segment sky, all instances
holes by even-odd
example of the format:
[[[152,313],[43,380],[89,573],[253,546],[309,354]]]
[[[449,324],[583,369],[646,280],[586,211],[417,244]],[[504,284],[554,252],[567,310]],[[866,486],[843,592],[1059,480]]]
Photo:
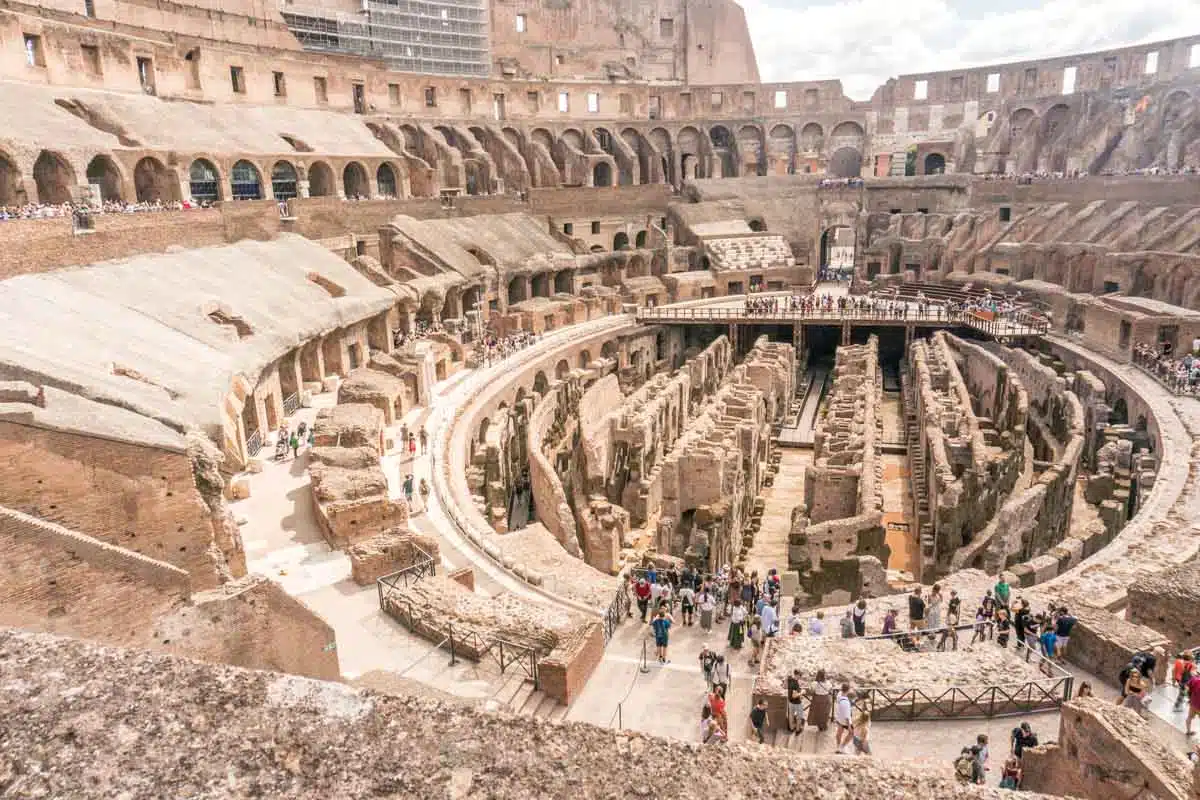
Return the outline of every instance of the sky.
[[[841,78],[845,94],[856,100],[867,100],[886,79],[902,74],[946,70],[1098,50],[1200,34],[1200,0],[923,0],[739,0],[746,13],[763,81],[781,81]]]

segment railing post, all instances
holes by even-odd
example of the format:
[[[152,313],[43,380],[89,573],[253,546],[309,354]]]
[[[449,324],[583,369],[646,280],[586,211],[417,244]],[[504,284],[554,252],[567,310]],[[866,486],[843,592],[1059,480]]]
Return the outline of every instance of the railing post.
[[[453,666],[457,664],[456,658],[455,647],[454,632],[451,624],[449,634],[450,648],[451,658],[450,665]]]
[[[643,639],[642,653],[641,660],[640,673],[649,673],[647,655],[647,643],[645,639]]]

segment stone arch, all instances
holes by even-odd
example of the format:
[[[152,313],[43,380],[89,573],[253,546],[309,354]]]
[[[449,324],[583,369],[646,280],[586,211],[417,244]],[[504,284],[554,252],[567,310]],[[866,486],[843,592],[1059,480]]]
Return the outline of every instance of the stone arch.
[[[573,270],[561,270],[554,275],[554,289],[555,293],[563,293],[568,294],[572,293],[573,281]]]
[[[99,185],[102,200],[119,202],[123,199],[121,188],[122,180],[120,171],[112,158],[106,155],[101,154],[96,156],[88,163],[86,174],[88,184]]]
[[[483,417],[480,421],[479,425],[477,429],[476,440],[477,443],[482,444],[486,441],[487,435],[491,425],[491,420],[487,417]]]
[[[836,150],[830,157],[827,169],[827,173],[833,176],[843,178],[857,177],[861,176],[862,160],[862,153],[855,147],[843,147]]]
[[[831,140],[853,140],[860,141],[864,138],[865,133],[862,127],[859,123],[852,121],[844,121],[835,126],[831,132],[830,136]]]
[[[189,192],[193,200],[197,202],[215,202],[223,199],[222,183],[218,169],[209,161],[199,157],[193,161],[189,168]]]
[[[522,134],[518,129],[511,127],[504,127],[501,132],[505,138],[513,147],[519,151],[523,149],[524,141]]]
[[[275,163],[272,169],[271,178],[273,195],[278,200],[285,200],[294,198],[298,196],[298,175],[294,166],[286,160],[282,160]]]
[[[765,137],[761,128],[755,125],[745,125],[737,132],[737,148],[740,161],[739,170],[742,175],[756,175],[763,176],[767,174]]]
[[[618,231],[614,236],[612,248],[614,252],[621,250],[628,249],[630,244],[629,235],[623,231]]]
[[[520,275],[511,278],[508,283],[507,290],[507,304],[512,305],[528,300],[529,282],[526,276]]]
[[[73,190],[77,183],[74,170],[65,157],[55,151],[42,150],[34,164],[33,174],[37,190],[38,202],[58,204],[69,202],[73,199]]]
[[[700,132],[694,127],[689,126],[680,130],[676,140],[678,150],[680,154],[680,182],[684,181],[706,177],[700,158],[702,150],[702,141]]]
[[[332,196],[336,193],[333,169],[324,161],[313,161],[308,168],[309,193],[310,197]]]
[[[616,358],[618,354],[618,349],[615,341],[610,340],[603,343],[601,350],[601,358]]]
[[[534,297],[549,297],[551,294],[551,277],[549,272],[540,272],[533,275],[530,280],[531,294]]]
[[[810,122],[802,128],[800,136],[800,146],[803,151],[807,153],[818,153],[823,151],[824,147],[824,131],[821,125],[815,122]]]
[[[366,198],[370,196],[370,188],[367,173],[362,164],[356,161],[351,161],[343,168],[343,191],[346,199],[361,198]]]
[[[638,230],[635,236],[634,247],[639,249],[647,247],[648,235],[648,230]]]
[[[773,174],[793,174],[795,170],[795,153],[796,149],[795,132],[791,125],[777,124],[770,131],[767,146],[767,171]]]
[[[537,128],[532,131],[530,137],[533,142],[540,144],[545,147],[548,151],[553,151],[555,142],[552,134],[547,130],[543,128]]]
[[[720,164],[720,173],[722,177],[731,177],[737,175],[737,166],[735,160],[735,151],[736,145],[734,137],[728,128],[723,125],[715,125],[710,129],[709,136],[715,160]]]
[[[388,198],[400,198],[399,186],[395,170],[391,164],[387,162],[383,162],[378,167],[376,171],[376,178],[377,192],[378,196]]]
[[[423,153],[421,145],[422,141],[420,133],[416,127],[410,124],[403,124],[398,127],[404,141],[404,146],[407,151],[419,156]]]
[[[560,138],[563,143],[582,152],[585,150],[585,146],[583,134],[577,130],[570,128],[563,132]]]
[[[1164,128],[1169,128],[1185,116],[1195,102],[1189,93],[1183,90],[1177,90],[1170,93],[1164,101],[1162,116],[1162,124]]]
[[[257,167],[248,160],[240,160],[234,164],[231,173],[232,196],[234,200],[257,200],[263,197],[261,181],[261,176]]]
[[[615,155],[615,149],[612,132],[603,127],[597,127],[593,129],[593,134],[600,149],[609,155]]]
[[[6,154],[0,150],[0,206],[15,205],[22,205],[28,201],[27,195],[23,188],[21,172],[14,161]]]
[[[1070,108],[1065,104],[1060,103],[1052,106],[1045,114],[1042,119],[1042,128],[1043,136],[1048,140],[1060,135],[1065,132],[1066,124],[1070,114]]]
[[[170,202],[178,199],[178,182],[172,172],[160,161],[153,157],[148,156],[139,160],[135,166],[134,173],[134,182],[137,202]]]
[[[565,358],[556,363],[555,370],[556,379],[562,380],[569,374],[570,370],[569,362]]]
[[[596,163],[593,172],[593,186],[598,187],[608,187],[613,185],[612,165],[606,161],[601,161]]]
[[[580,352],[578,361],[580,369],[587,369],[592,361],[591,355],[589,349],[585,349]]]
[[[633,128],[627,127],[621,131],[621,137],[626,146],[635,154],[639,169],[639,180],[641,184],[647,184],[652,182],[651,165],[650,155],[640,132]]]
[[[933,152],[927,155],[924,160],[924,170],[923,174],[930,175],[944,174],[946,169],[946,159],[941,153]]]
[[[534,393],[541,397],[545,395],[549,388],[549,382],[545,372],[543,370],[539,370],[536,374],[533,384],[533,389]]]
[[[635,255],[629,261],[626,266],[626,276],[630,278],[643,277],[648,274],[648,266],[645,258],[640,255]]]
[[[1009,128],[1011,140],[1015,141],[1023,134],[1027,132],[1037,117],[1036,113],[1033,110],[1026,107],[1022,107],[1013,111],[1009,118]]]

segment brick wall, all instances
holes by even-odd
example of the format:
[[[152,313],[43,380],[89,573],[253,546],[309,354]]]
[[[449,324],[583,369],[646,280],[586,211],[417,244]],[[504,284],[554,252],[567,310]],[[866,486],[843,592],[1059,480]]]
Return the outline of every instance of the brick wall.
[[[468,567],[464,567],[451,571],[447,575],[448,579],[456,582],[463,586],[469,591],[475,592],[475,581],[473,568]]]
[[[0,563],[4,564],[3,578],[0,582],[0,626],[13,626],[121,644],[139,644],[156,617],[183,601],[190,592],[188,575],[183,570],[7,508],[0,508]]]
[[[1168,657],[1172,646],[1165,636],[1143,625],[1128,622],[1106,610],[1073,602],[1068,608],[1078,621],[1072,632],[1066,655],[1068,660],[1111,683],[1115,683],[1120,670],[1127,664],[1134,654],[1140,651],[1154,652],[1157,657],[1155,682],[1160,684],[1165,680]]]
[[[602,625],[597,622],[586,626],[575,641],[562,644],[551,654],[538,663],[540,691],[564,704],[571,704],[583,689],[588,679],[603,658],[605,643]]]
[[[642,184],[642,185],[610,187],[602,190],[593,188],[539,188],[530,190],[529,197],[532,213],[542,215],[559,216],[565,214],[578,214],[582,208],[592,215],[626,215],[635,211],[653,212],[657,214],[664,213],[671,194],[671,188],[665,184]]]
[[[210,553],[214,538],[211,516],[196,487],[188,454],[50,430],[4,421],[0,423],[0,484],[5,490],[4,502],[13,509],[59,524],[95,538],[174,565],[188,572],[196,589],[211,588],[219,583],[218,567]]]

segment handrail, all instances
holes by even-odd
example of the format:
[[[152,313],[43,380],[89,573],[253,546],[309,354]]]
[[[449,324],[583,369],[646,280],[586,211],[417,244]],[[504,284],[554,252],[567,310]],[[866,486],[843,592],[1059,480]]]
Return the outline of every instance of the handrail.
[[[1164,374],[1160,363],[1157,357],[1151,354],[1144,355],[1140,353],[1135,345],[1132,351],[1131,363],[1140,370],[1151,377],[1170,393],[1177,396],[1195,396],[1200,395],[1200,386],[1192,387],[1190,380],[1190,376],[1182,381],[1173,374]]]
[[[1018,311],[1007,317],[988,319],[973,311],[953,311],[934,304],[926,309],[906,309],[902,311],[876,310],[861,310],[851,307],[835,309],[799,309],[757,310],[734,307],[697,307],[675,308],[669,306],[639,308],[634,315],[639,322],[659,322],[669,320],[717,321],[868,322],[916,323],[921,322],[964,324],[990,334],[1004,336],[1033,335],[1045,335],[1050,327],[1048,321]]]

